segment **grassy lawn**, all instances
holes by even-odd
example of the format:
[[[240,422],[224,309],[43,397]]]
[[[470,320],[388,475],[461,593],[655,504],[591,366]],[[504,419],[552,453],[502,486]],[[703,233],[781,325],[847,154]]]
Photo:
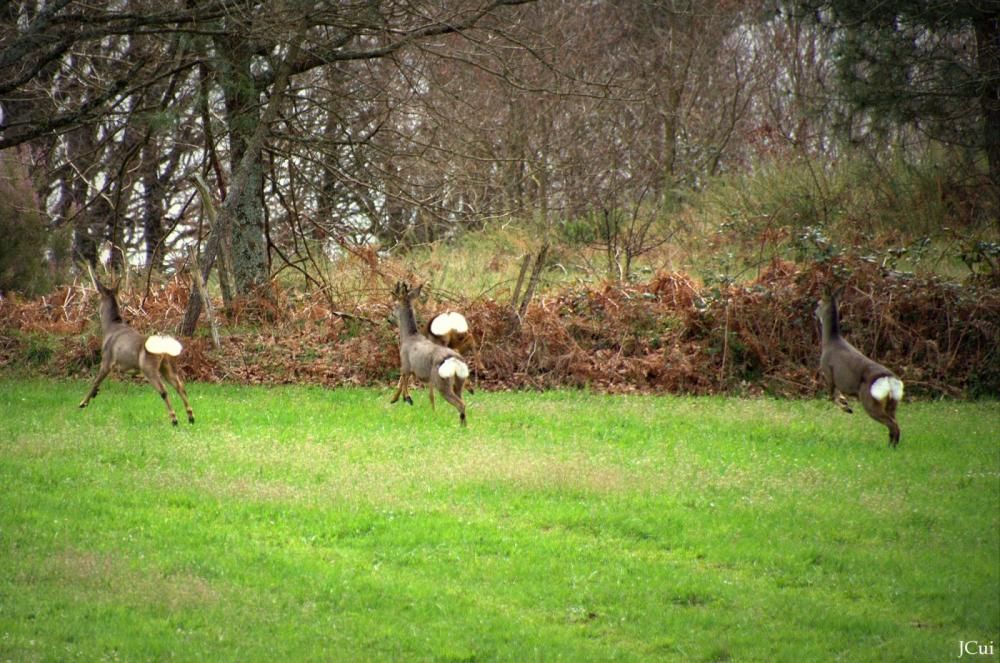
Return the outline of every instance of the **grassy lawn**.
[[[197,424],[171,428],[158,396],[147,386],[110,379],[86,411],[75,408],[88,386],[82,382],[6,380],[0,389],[0,660],[388,660],[751,660],[944,661],[958,658],[960,641],[1000,642],[1000,404],[908,402],[901,407],[902,444],[889,451],[886,430],[860,413],[848,417],[828,402],[594,395],[580,392],[478,393],[469,397],[469,428],[460,430],[454,410],[442,403],[431,413],[425,391],[414,392],[416,406],[388,405],[389,390],[236,387],[190,384]]]

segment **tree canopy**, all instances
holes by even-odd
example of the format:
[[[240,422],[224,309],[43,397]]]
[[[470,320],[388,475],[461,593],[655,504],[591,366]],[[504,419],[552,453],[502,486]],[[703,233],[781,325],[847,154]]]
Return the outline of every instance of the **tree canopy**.
[[[854,132],[870,121],[891,125],[909,125],[941,141],[981,151],[987,155],[992,178],[1000,186],[1000,5],[982,0],[894,0],[874,3],[857,0],[804,0],[798,6],[836,36],[832,56],[836,67],[838,90],[854,115],[849,122]]]
[[[931,140],[950,141],[997,169],[997,11],[985,2],[863,2],[803,0],[785,3],[676,0],[414,0],[300,2],[296,0],[126,0],[85,4],[76,0],[24,0],[0,6],[0,149],[23,166],[48,228],[71,230],[74,259],[93,263],[109,241],[114,261],[170,271],[195,248],[206,272],[219,259],[224,294],[251,298],[281,269],[295,269],[322,286],[316,256],[366,244],[388,249],[431,241],[496,222],[532,218],[553,226],[588,218],[637,228],[719,174],[749,171],[768,159],[810,154],[836,160],[857,142],[919,154]],[[197,193],[196,175],[208,184],[207,202]],[[221,212],[213,223],[204,212],[211,201]]]

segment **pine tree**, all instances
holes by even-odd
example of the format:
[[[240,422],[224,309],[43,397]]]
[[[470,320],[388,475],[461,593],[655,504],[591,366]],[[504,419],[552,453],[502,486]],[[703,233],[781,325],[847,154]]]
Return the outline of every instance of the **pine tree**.
[[[798,9],[811,15],[819,24],[837,33],[837,46],[834,54],[840,93],[847,105],[873,123],[888,122],[913,126],[935,140],[980,150],[987,156],[992,180],[1000,186],[1000,3],[975,0],[885,0],[875,3],[864,0],[797,0]]]

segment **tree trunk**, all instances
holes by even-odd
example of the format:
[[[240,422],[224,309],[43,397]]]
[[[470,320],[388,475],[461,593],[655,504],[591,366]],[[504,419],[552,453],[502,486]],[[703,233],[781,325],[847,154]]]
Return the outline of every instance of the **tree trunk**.
[[[994,185],[1000,187],[1000,13],[995,12],[991,15],[983,16],[975,21],[978,66],[983,84],[980,102],[983,114],[984,147],[988,160],[990,175]]]
[[[142,161],[142,179],[144,191],[142,217],[146,262],[146,269],[153,271],[161,271],[163,264],[165,234],[163,224],[163,201],[166,193],[164,185],[157,172],[158,167],[157,150],[151,142],[147,147],[145,158]]]
[[[204,254],[202,268],[203,277],[206,282],[220,250],[221,239],[231,231],[235,234],[234,221],[244,207],[242,199],[256,190],[256,201],[260,202],[260,188],[254,189],[251,180],[261,175],[260,153],[268,132],[269,125],[276,117],[290,78],[290,64],[298,55],[303,35],[299,34],[293,42],[288,54],[278,70],[269,103],[264,113],[256,124],[250,140],[244,143],[243,155],[234,171],[229,191]],[[180,331],[182,335],[189,336],[193,334],[202,306],[201,298],[195,287],[191,293]],[[263,231],[260,227],[261,243],[263,246]]]
[[[236,201],[228,230],[231,241],[232,275],[238,296],[251,296],[268,281],[266,247],[263,228],[261,143],[254,144],[253,138],[262,122],[259,109],[259,93],[252,78],[251,65],[252,53],[244,37],[218,38],[217,48],[222,63],[220,73],[226,105],[226,119],[230,145],[230,168],[233,173],[247,160],[245,172],[245,184],[238,192],[234,183],[227,198],[227,209],[230,198],[235,197]],[[277,100],[272,97],[272,104]]]
[[[68,178],[67,189],[71,201],[66,207],[74,214],[73,219],[74,228],[71,253],[73,262],[86,264],[97,267],[99,247],[101,242],[100,229],[93,226],[94,219],[86,204],[89,196],[87,179],[81,177]],[[95,149],[92,130],[86,126],[72,132],[68,139],[68,159],[78,163],[77,159],[83,160],[84,156],[92,153]]]

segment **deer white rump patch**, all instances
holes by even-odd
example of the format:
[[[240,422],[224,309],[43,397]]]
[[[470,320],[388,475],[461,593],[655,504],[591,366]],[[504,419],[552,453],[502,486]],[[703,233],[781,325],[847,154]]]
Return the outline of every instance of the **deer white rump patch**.
[[[449,311],[438,315],[432,321],[430,327],[431,333],[436,336],[444,336],[450,332],[463,333],[467,333],[469,328],[466,318],[461,313]]]
[[[456,357],[449,357],[441,363],[438,369],[438,373],[440,377],[447,379],[457,375],[459,378],[466,379],[469,375],[469,370],[467,365],[462,361]]]
[[[895,401],[901,401],[903,396],[904,386],[902,381],[897,378],[888,376],[884,376],[874,381],[870,388],[871,395],[878,401],[883,401],[887,396]]]
[[[145,346],[146,351],[152,354],[164,354],[175,357],[181,353],[182,347],[181,343],[174,338],[168,335],[152,335],[145,340]]]

